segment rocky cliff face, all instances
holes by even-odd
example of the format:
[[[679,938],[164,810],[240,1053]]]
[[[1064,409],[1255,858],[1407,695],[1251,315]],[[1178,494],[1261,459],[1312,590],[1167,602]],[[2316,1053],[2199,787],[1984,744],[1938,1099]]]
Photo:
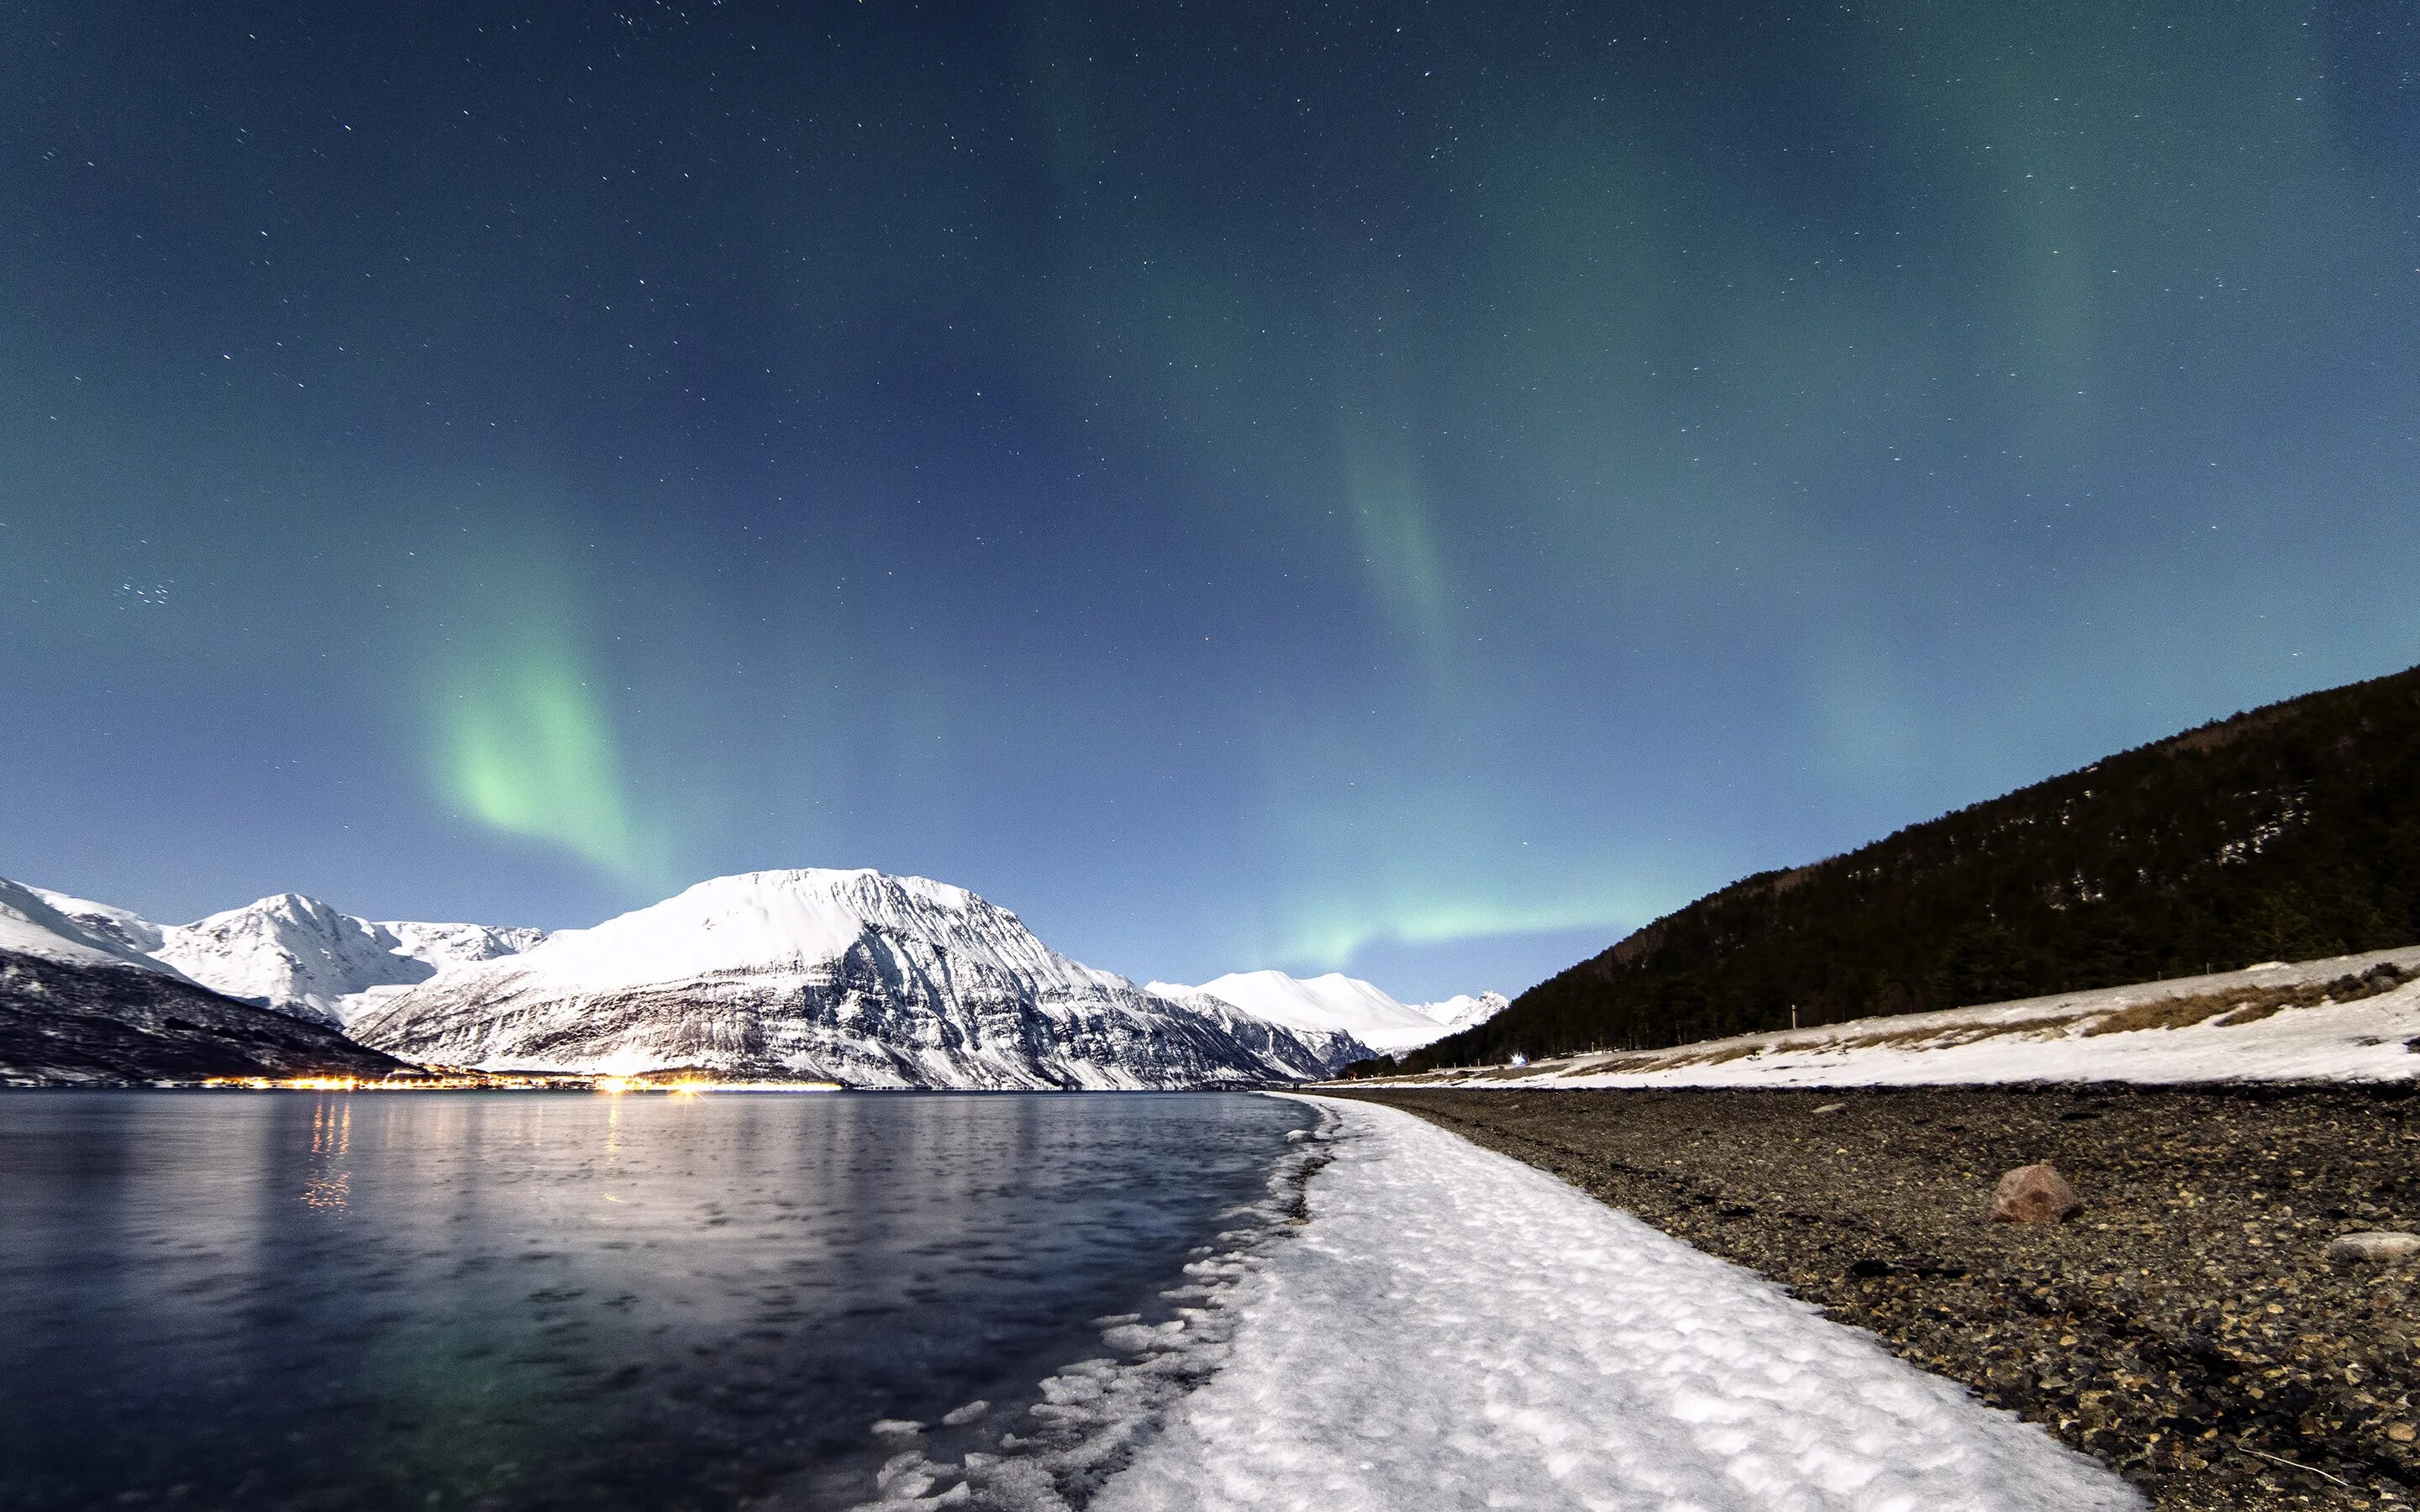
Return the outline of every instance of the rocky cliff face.
[[[819,869],[725,876],[589,930],[561,932],[523,954],[444,970],[380,1005],[353,1026],[364,1043],[422,1063],[623,1072],[692,1066],[740,1078],[827,1079],[861,1087],[1139,1088],[1253,1084],[1318,1074],[1369,1052],[1348,1035],[1298,1032],[1226,1008],[1182,1004],[1049,950],[1016,916],[963,889],[924,879]]]

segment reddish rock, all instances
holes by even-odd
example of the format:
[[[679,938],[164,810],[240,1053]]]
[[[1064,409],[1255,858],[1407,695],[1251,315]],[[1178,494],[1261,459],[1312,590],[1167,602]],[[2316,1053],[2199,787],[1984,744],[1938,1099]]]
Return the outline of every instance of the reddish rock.
[[[2080,1213],[2084,1205],[2071,1186],[2053,1165],[2045,1163],[2013,1168],[1999,1179],[1992,1200],[1990,1217],[1996,1222],[2057,1223]]]

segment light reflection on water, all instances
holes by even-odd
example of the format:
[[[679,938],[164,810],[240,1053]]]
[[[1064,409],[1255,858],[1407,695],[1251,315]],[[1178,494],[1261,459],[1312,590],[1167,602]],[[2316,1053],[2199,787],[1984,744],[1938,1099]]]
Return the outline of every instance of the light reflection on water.
[[[303,1189],[302,1199],[306,1205],[325,1211],[340,1212],[344,1209],[350,1178],[342,1162],[349,1148],[353,1098],[348,1094],[315,1098],[310,1151],[314,1157],[311,1175]]]
[[[721,1507],[772,1492],[784,1505],[839,1505],[863,1497],[887,1447],[867,1431],[876,1419],[931,1420],[979,1397],[1011,1428],[1044,1374],[1101,1349],[1088,1319],[1161,1309],[1156,1298],[1234,1205],[1256,1199],[1287,1132],[1311,1121],[1299,1103],[1242,1096],[651,1095],[51,1093],[0,1096],[0,1507],[50,1508],[145,1501],[276,1507]]]

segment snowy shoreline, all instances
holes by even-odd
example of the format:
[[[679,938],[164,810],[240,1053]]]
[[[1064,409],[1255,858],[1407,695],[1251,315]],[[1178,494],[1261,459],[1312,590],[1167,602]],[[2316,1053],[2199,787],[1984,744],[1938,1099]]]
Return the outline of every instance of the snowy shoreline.
[[[1751,1273],[1696,1250],[1547,1175],[1388,1107],[1309,1098],[1325,1111],[1332,1160],[1308,1186],[1309,1225],[1240,1281],[1218,1372],[1169,1409],[1164,1427],[1090,1504],[1100,1512],[1266,1507],[1338,1509],[1544,1507],[1736,1509],[1740,1512],[2029,1512],[2142,1506],[2133,1489],[2034,1428],[1892,1357],[1870,1336],[1830,1321]]]
[[[1355,1086],[1559,1089],[1641,1088],[1834,1088],[2112,1082],[2165,1085],[2246,1081],[2397,1081],[2420,1078],[2420,980],[2350,1001],[2264,1008],[2260,996],[2319,987],[2389,966],[2408,977],[2420,971],[2420,946],[2292,964],[2272,963],[2239,970],[1916,1014],[1869,1018],[1800,1029],[1763,1031],[1652,1050],[1597,1052],[1510,1067],[1457,1069],[1365,1081]],[[2130,1011],[2156,1021],[2168,1007],[2198,1002],[2212,1010],[2203,1018],[2127,1026]],[[2248,1011],[2218,1011],[2220,998],[2246,997]]]

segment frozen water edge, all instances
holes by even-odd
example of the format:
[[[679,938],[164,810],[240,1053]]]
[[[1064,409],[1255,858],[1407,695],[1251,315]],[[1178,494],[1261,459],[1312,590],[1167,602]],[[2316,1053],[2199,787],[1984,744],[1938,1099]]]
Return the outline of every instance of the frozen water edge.
[[[1872,1337],[1833,1322],[1749,1273],[1700,1253],[1548,1176],[1388,1107],[1308,1096],[1323,1119],[1276,1167],[1266,1196],[1191,1266],[1175,1318],[1155,1327],[1126,1317],[1098,1319],[1107,1354],[1069,1365],[1043,1384],[1044,1400],[989,1451],[942,1458],[919,1424],[879,1424],[901,1447],[881,1472],[878,1507],[1012,1508],[1019,1512],[1221,1512],[1232,1507],[1374,1512],[1571,1507],[1663,1512],[2110,1512],[2144,1505],[2125,1483],[2032,1427],[1888,1355]]]
[[[1164,1411],[1165,1425],[1090,1502],[1094,1512],[1209,1512],[1228,1508],[1315,1508],[1329,1512],[1575,1507],[1668,1512],[2057,1512],[2142,1507],[2130,1487],[2040,1431],[1888,1355],[1872,1337],[1834,1323],[1749,1273],[1697,1251],[1548,1176],[1388,1108],[1326,1101],[1335,1159],[1308,1189],[1311,1224],[1242,1279],[1216,1375]]]
[[[1105,1353],[1063,1366],[1039,1384],[1042,1399],[1028,1410],[1029,1420],[982,1439],[992,1450],[970,1450],[968,1434],[931,1430],[924,1424],[887,1419],[870,1426],[875,1436],[898,1446],[876,1476],[876,1499],[861,1504],[858,1512],[915,1507],[1000,1509],[1003,1512],[1064,1512],[1088,1505],[1102,1484],[1128,1464],[1160,1427],[1171,1404],[1202,1384],[1224,1361],[1241,1317],[1237,1304],[1259,1292],[1254,1283],[1307,1222],[1306,1189],[1311,1176],[1331,1160],[1327,1140],[1339,1122],[1336,1114],[1323,1106],[1317,1129],[1290,1131],[1260,1200],[1224,1215],[1233,1222],[1186,1266],[1186,1282],[1159,1296],[1174,1305],[1165,1321],[1147,1324],[1140,1314],[1096,1318]],[[973,1401],[940,1417],[942,1430],[985,1423],[990,1404]]]

